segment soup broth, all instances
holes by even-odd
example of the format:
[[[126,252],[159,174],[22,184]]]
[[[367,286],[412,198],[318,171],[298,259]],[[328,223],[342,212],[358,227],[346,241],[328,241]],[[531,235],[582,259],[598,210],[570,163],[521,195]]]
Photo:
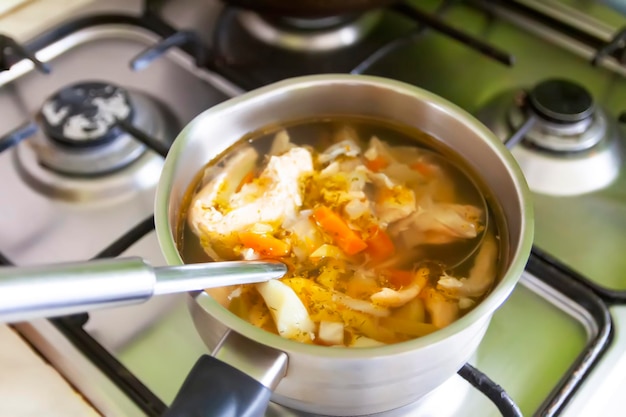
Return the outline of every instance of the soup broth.
[[[324,345],[358,347],[401,342],[426,335],[457,320],[480,303],[497,283],[505,239],[497,205],[462,159],[426,133],[376,120],[352,117],[328,117],[295,122],[281,127],[270,127],[245,136],[220,157],[208,163],[189,188],[179,222],[177,245],[185,263],[247,259],[279,259],[288,265],[289,272],[282,280],[210,290],[210,294],[237,316],[257,326],[293,340]]]

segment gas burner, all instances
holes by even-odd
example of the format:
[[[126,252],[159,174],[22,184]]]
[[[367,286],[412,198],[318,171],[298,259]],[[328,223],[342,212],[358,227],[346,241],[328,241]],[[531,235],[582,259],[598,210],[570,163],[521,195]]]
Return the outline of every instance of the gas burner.
[[[604,109],[596,105],[590,92],[582,86],[572,81],[560,79],[550,79],[539,83],[527,92],[522,90],[504,92],[477,113],[478,117],[505,142],[519,135],[523,136],[520,144],[512,148],[512,152],[523,171],[531,189],[537,193],[563,196],[578,195],[595,191],[607,187],[617,178],[623,157],[620,147],[620,134],[616,121],[609,118]]]
[[[42,105],[39,117],[42,132],[17,145],[16,152],[19,172],[26,181],[39,191],[56,198],[82,201],[118,195],[156,181],[148,179],[161,165],[163,159],[148,151],[147,147],[118,126],[118,121],[124,121],[160,141],[170,144],[176,132],[177,124],[171,114],[152,98],[139,92],[129,91],[109,83],[89,81],[77,83],[64,88],[51,96]],[[151,174],[146,174],[145,170],[149,170]]]
[[[381,14],[377,11],[354,15],[331,16],[315,18],[278,17],[261,15],[254,12],[242,10],[238,16],[240,23],[251,35],[267,44],[289,50],[312,52],[336,50],[356,44],[372,30],[380,20]]]
[[[541,148],[556,152],[576,152],[590,149],[601,141],[606,134],[607,128],[607,118],[602,110],[596,108],[593,98],[589,92],[581,86],[568,80],[558,79],[551,79],[540,83],[531,90],[526,98],[527,108],[513,107],[510,114],[510,121],[515,128],[520,127],[529,116],[524,113],[529,113],[536,118],[536,124],[525,134],[525,140]]]
[[[132,120],[133,112],[128,93],[119,87],[104,82],[83,82],[66,87],[56,93],[43,104],[41,111],[44,130],[52,140],[64,145],[78,148],[93,147],[113,141],[121,133],[115,131],[116,120]]]
[[[67,87],[57,92],[45,101],[40,112],[41,125],[46,136],[45,140],[38,142],[40,163],[54,171],[67,175],[94,175],[105,174],[125,166],[138,158],[145,151],[145,147],[117,127],[117,120],[131,121],[140,128],[149,127],[150,118],[156,117],[150,110],[145,108],[145,102],[138,103],[131,99],[129,92],[111,84],[100,82],[82,82]]]

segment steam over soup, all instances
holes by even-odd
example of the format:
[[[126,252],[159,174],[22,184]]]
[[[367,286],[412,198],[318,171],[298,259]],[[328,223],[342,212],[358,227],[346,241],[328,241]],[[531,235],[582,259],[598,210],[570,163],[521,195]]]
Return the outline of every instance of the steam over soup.
[[[295,123],[280,131],[266,131],[245,137],[199,174],[188,195],[180,231],[179,248],[185,262],[272,258],[281,260],[289,266],[289,272],[282,280],[211,290],[210,294],[236,315],[259,327],[296,341],[333,346],[368,346],[401,342],[428,334],[453,322],[477,305],[493,287],[497,278],[500,241],[491,208],[485,213],[485,200],[468,177],[453,165],[426,148],[436,142],[423,132],[407,132],[381,122],[354,118],[328,118]],[[453,266],[477,245],[479,249],[465,262]]]

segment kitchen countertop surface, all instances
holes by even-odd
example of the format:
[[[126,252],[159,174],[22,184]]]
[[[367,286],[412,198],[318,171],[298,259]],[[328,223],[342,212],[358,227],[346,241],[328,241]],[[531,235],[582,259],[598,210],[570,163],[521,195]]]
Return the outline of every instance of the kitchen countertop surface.
[[[0,332],[0,385],[0,416],[25,417],[45,416],[50,417],[95,417],[100,415],[72,387],[57,371],[43,360],[21,337],[13,328],[7,325],[0,325]]]

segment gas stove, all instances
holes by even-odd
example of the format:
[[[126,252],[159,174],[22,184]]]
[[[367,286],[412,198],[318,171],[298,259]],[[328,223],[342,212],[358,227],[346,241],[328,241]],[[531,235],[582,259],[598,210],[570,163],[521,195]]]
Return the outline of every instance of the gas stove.
[[[460,373],[419,402],[380,416],[489,416],[514,415],[492,394],[502,388],[526,416],[620,416],[625,405],[618,388],[626,382],[626,284],[626,206],[623,133],[620,124],[626,90],[622,37],[626,17],[607,5],[565,1],[499,0],[433,1],[395,5],[371,12],[311,19],[271,17],[223,5],[218,1],[121,1],[88,5],[24,43],[6,41],[0,74],[0,165],[2,213],[0,220],[0,265],[26,265],[136,255],[156,265],[164,264],[153,229],[153,197],[165,153],[179,130],[203,110],[245,91],[292,76],[319,73],[361,73],[388,77],[411,83],[447,98],[475,115],[505,141],[520,164],[533,192],[536,217],[535,246],[523,278],[507,302],[496,312],[483,342],[470,362],[479,374]],[[20,333],[104,415],[155,416],[165,412],[198,357],[208,352],[193,326],[184,296],[162,296],[144,304],[16,325]],[[266,415],[276,417],[305,415],[272,403]]]

